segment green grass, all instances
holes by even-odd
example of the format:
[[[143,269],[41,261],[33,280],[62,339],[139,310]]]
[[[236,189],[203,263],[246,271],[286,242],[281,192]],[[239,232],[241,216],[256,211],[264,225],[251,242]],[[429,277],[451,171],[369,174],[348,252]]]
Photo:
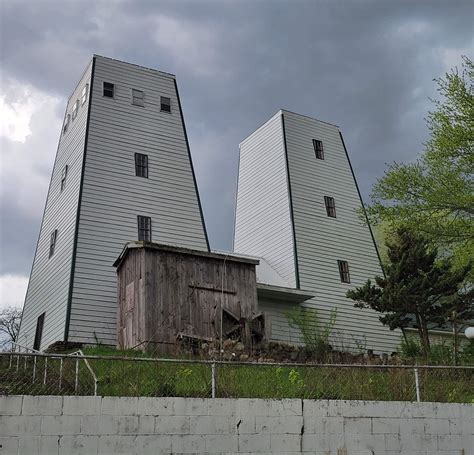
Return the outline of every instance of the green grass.
[[[308,366],[302,367],[277,367],[264,364],[260,365],[216,364],[216,388],[218,397],[341,399],[380,400],[401,400],[412,401],[416,399],[414,373],[412,369],[349,368]],[[211,397],[211,368],[210,364],[154,362],[125,360],[89,359],[90,363],[98,378],[98,394],[109,396],[162,396]],[[0,357],[0,384],[6,384],[6,393],[51,394],[74,394],[75,358],[63,362],[62,390],[58,391],[59,371],[59,360],[50,360],[48,366],[48,380],[46,386],[39,376],[32,382],[32,360],[25,367],[21,362],[19,370],[8,368],[7,357]],[[423,401],[454,402],[474,402],[474,370],[420,370],[421,397]],[[108,347],[84,348],[84,354],[98,356],[149,357],[149,354],[133,351],[117,351]],[[86,369],[84,363],[80,360],[78,394],[84,395],[93,394],[94,384],[90,374]],[[44,359],[37,359],[38,372],[44,372]]]

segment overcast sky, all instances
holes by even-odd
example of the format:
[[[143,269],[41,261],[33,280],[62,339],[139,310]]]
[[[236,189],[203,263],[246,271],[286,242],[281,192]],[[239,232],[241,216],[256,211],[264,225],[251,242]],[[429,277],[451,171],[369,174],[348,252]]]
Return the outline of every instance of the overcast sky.
[[[238,143],[279,109],[284,108],[336,124],[341,127],[363,196],[367,201],[371,186],[382,174],[387,162],[413,160],[420,151],[428,133],[423,119],[431,105],[428,97],[436,97],[436,87],[432,80],[460,63],[460,55],[473,56],[474,43],[472,29],[474,10],[473,1],[244,1],[48,1],[1,0],[1,30],[0,157],[1,161],[0,208],[0,308],[8,304],[22,305],[40,225],[66,100],[91,57],[95,53],[174,73],[177,77],[207,227],[212,248],[230,249],[231,243],[238,151]]]

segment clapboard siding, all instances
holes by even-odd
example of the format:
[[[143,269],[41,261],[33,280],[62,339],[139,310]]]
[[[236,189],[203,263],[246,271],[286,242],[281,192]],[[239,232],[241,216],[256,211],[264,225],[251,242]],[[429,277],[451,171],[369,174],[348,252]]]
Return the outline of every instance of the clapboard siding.
[[[236,206],[234,245],[234,250],[239,253],[248,254],[264,257],[269,264],[292,286],[296,283],[292,227],[290,215],[284,144],[281,123],[281,115],[277,114],[240,144],[240,153],[238,187]]]
[[[337,321],[334,329],[332,342],[335,347],[355,348],[365,343],[368,349],[389,352],[396,349],[400,341],[400,332],[389,330],[380,323],[378,314],[368,310],[355,309],[352,302],[345,297],[347,290],[363,284],[367,279],[382,273],[376,250],[368,227],[360,221],[357,210],[361,208],[361,202],[337,126],[286,111],[281,111],[241,143],[241,147],[235,231],[235,251],[263,257],[284,277],[291,280],[291,285],[295,286],[294,250],[292,245],[296,242],[299,288],[315,293],[315,297],[302,305],[316,309],[323,322],[328,320],[332,310],[337,307]],[[259,301],[260,308],[271,316],[271,340],[297,343],[301,341],[297,330],[289,327],[285,313],[291,306],[281,302]],[[344,260],[349,263],[351,284],[340,283],[337,260]],[[336,218],[327,217],[324,196],[331,196],[335,200]],[[323,140],[324,160],[316,160],[312,139]],[[288,163],[284,160],[283,133],[285,137]],[[294,226],[294,239],[290,216],[292,212]],[[292,188],[288,187],[287,170]],[[289,193],[292,201],[290,214]]]
[[[69,332],[69,340],[96,343],[115,344],[117,316],[117,285],[115,270],[112,265],[119,255],[125,243],[138,239],[137,215],[149,216],[152,220],[152,240],[158,242],[207,251],[204,223],[200,211],[197,189],[194,182],[174,79],[172,75],[101,57],[96,57],[92,100],[79,224]],[[149,161],[149,179],[135,177],[134,153],[147,154]],[[145,92],[145,107],[132,105],[132,88]],[[115,83],[115,98],[111,99],[102,96],[102,82]],[[160,96],[170,97],[172,114],[160,111]]]
[[[62,340],[64,336],[73,245],[74,241],[76,215],[81,176],[89,97],[84,105],[80,105],[77,117],[72,122],[72,107],[76,100],[80,98],[83,87],[90,83],[92,63],[90,63],[67,103],[66,114],[71,114],[71,122],[66,133],[60,135],[59,142],[41,228],[26,297],[19,336],[19,343],[28,347],[33,347],[37,318],[45,311],[45,318],[41,349],[58,340]],[[49,246],[51,231],[58,229],[57,243],[53,257],[49,258]],[[68,165],[68,173],[64,190],[61,193],[61,178],[64,165]]]
[[[322,320],[328,320],[331,309],[337,308],[338,313],[333,339],[334,344],[355,348],[355,341],[366,343],[368,349],[390,352],[396,349],[400,341],[400,331],[391,331],[379,322],[379,315],[373,311],[354,309],[353,302],[345,297],[347,290],[361,285],[369,278],[382,273],[375,246],[368,227],[361,222],[357,211],[362,207],[359,195],[341,139],[338,127],[290,112],[284,111],[289,172],[291,184],[300,281],[301,288],[316,292],[316,297],[303,304],[318,310]],[[344,260],[349,263],[351,284],[340,283],[337,260]],[[336,218],[327,217],[324,202],[325,194],[335,198]],[[316,159],[311,139],[323,140],[324,160]]]

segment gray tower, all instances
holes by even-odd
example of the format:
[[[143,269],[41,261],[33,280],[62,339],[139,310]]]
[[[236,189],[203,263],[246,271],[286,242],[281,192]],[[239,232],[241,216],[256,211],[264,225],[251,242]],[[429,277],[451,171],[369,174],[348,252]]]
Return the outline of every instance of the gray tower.
[[[363,284],[368,278],[382,274],[378,253],[369,227],[359,220],[357,212],[363,205],[339,127],[287,111],[280,111],[241,143],[234,243],[235,252],[263,257],[288,284],[314,293],[315,297],[302,304],[317,310],[322,319],[327,321],[332,309],[337,308],[337,319],[332,342],[336,347],[350,349],[363,344],[369,349],[387,352],[395,351],[400,342],[401,332],[390,330],[381,324],[375,312],[353,308],[353,302],[345,297],[347,290]],[[269,313],[272,320],[272,338],[282,341],[291,341],[293,331],[288,328],[284,313],[291,306],[283,304],[272,305],[259,302],[260,306]]]
[[[42,349],[56,341],[116,344],[117,294],[114,263],[126,242],[137,240],[150,241],[204,250],[209,248],[175,77],[170,74],[94,55],[68,101],[25,302],[19,337],[19,344]]]

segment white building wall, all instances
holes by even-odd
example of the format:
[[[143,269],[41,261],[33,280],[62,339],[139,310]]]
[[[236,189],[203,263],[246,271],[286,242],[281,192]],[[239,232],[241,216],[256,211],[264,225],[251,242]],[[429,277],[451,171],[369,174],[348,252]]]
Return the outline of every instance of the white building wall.
[[[286,280],[290,286],[296,286],[295,263],[293,248],[293,235],[291,217],[283,133],[281,121],[281,117],[278,113],[240,144],[240,153],[238,187],[236,206],[234,245],[234,252],[248,254],[264,258],[278,274]]]
[[[138,240],[137,215],[149,216],[152,220],[152,241],[203,250],[207,250],[208,246],[190,159],[174,76],[153,70],[102,57],[96,57],[91,108],[80,215],[68,340],[95,343],[116,344],[116,271],[112,265],[127,242]],[[149,178],[137,177],[135,173],[135,153],[148,154]],[[132,88],[145,92],[145,107],[132,105]],[[102,82],[115,83],[115,99],[102,97]],[[160,96],[171,97],[171,113],[160,112]]]
[[[24,306],[18,342],[28,347],[33,346],[38,315],[45,313],[45,318],[41,349],[53,342],[64,338],[68,295],[78,198],[79,194],[89,100],[89,93],[85,105],[80,104],[77,117],[72,121],[72,109],[74,103],[81,97],[81,93],[86,84],[90,87],[92,61],[87,67],[78,84],[67,103],[66,114],[71,115],[71,120],[67,132],[61,133],[47,198],[40,232]],[[50,234],[56,229],[58,230],[55,254],[49,259]],[[65,188],[61,193],[61,182],[62,172],[65,165],[69,166]]]
[[[392,352],[399,346],[401,331],[391,331],[380,323],[377,312],[353,308],[354,302],[345,297],[347,290],[363,285],[368,278],[383,274],[373,239],[369,227],[360,220],[358,211],[363,207],[344,147],[338,127],[305,116],[283,111],[294,213],[295,233],[298,255],[298,269],[301,289],[316,292],[316,297],[304,305],[317,309],[323,321],[328,319],[332,309],[337,307],[337,317],[333,340],[335,346],[341,348],[361,346],[378,351]],[[337,260],[348,261],[351,283],[341,283]],[[336,218],[327,217],[324,196],[335,198]],[[322,140],[324,149],[324,160],[316,159],[312,139]]]
[[[331,342],[337,349],[353,349],[363,347],[380,352],[392,352],[398,348],[401,332],[391,331],[380,323],[378,313],[354,308],[353,302],[345,297],[347,290],[363,284],[367,279],[383,273],[369,228],[359,220],[358,212],[362,204],[338,127],[324,122],[286,111],[280,111],[272,119],[246,139],[241,146],[235,234],[235,251],[263,257],[286,278],[292,278],[291,284],[316,295],[313,299],[306,301],[303,305],[317,310],[322,323],[328,322],[332,309],[337,309],[337,319]],[[290,305],[264,301],[260,305],[270,316],[272,323],[272,340],[294,342],[298,334],[288,326],[285,314]],[[337,260],[348,261],[350,270],[351,284],[341,283]],[[335,198],[336,218],[327,217],[324,196]],[[312,139],[322,140],[324,149],[324,160],[316,159]],[[291,267],[296,256],[297,268]]]

